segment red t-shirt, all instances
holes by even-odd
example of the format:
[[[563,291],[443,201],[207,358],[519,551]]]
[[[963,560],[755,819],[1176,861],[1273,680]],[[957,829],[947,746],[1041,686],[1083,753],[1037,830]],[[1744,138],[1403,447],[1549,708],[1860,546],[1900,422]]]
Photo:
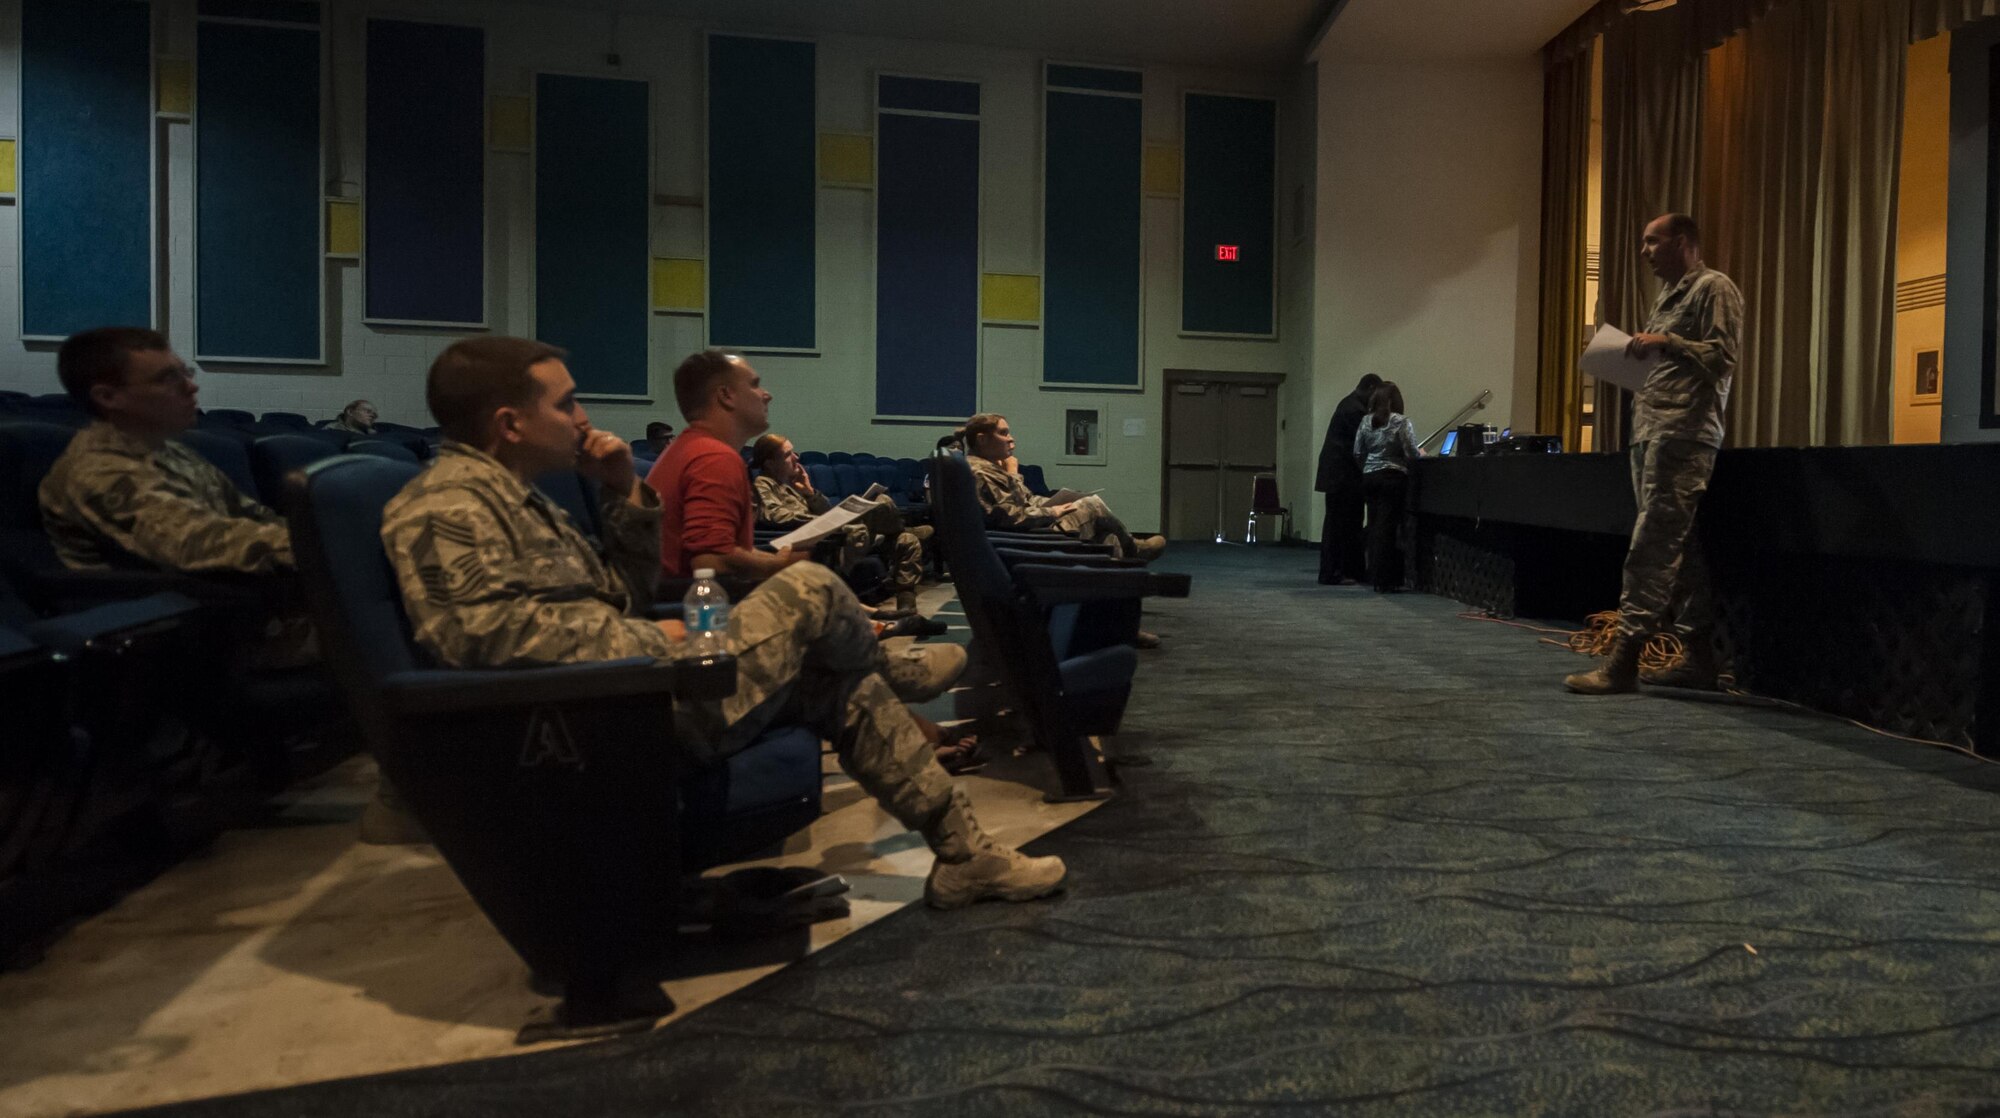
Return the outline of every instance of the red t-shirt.
[[[720,554],[752,547],[754,502],[748,471],[737,450],[701,427],[690,427],[670,444],[645,479],[659,495],[663,506],[661,560],[665,578],[692,577],[691,558],[701,554]]]

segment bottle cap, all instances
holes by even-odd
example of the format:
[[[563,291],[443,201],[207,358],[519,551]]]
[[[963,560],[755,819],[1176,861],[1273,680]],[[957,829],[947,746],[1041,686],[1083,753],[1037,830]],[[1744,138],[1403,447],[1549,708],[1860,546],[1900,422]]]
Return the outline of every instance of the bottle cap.
[[[713,579],[715,576],[715,571],[711,568],[696,569],[693,573],[696,580]]]

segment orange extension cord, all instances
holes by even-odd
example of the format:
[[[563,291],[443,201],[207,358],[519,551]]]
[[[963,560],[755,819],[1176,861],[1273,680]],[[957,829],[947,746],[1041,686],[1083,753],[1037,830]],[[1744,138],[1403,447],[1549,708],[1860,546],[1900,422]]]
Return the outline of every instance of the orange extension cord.
[[[1607,656],[1616,638],[1617,611],[1603,611],[1587,616],[1585,629],[1575,631],[1539,627],[1474,612],[1461,612],[1459,619],[1498,624],[1542,635],[1539,642],[1595,657]],[[1995,763],[1994,759],[1982,756],[1966,746],[1948,742],[1902,735],[1843,716],[1826,714],[1792,701],[1759,695],[1736,688],[1734,678],[1725,674],[1718,679],[1724,693],[1736,697],[1781,705],[1808,713],[1835,718],[1877,735],[1910,743],[1945,749],[1984,763]],[[1664,672],[1678,666],[1685,658],[1685,648],[1675,634],[1661,633],[1650,639],[1641,653],[1640,668],[1645,671]]]

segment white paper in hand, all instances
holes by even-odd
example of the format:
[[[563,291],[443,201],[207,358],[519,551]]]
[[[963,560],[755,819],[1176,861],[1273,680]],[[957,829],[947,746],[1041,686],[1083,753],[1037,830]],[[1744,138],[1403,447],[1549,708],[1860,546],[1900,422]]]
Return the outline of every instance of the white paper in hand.
[[[1589,342],[1579,362],[1580,371],[1597,379],[1634,392],[1641,390],[1657,361],[1630,357],[1625,350],[1632,337],[1616,327],[1607,324],[1599,329]]]

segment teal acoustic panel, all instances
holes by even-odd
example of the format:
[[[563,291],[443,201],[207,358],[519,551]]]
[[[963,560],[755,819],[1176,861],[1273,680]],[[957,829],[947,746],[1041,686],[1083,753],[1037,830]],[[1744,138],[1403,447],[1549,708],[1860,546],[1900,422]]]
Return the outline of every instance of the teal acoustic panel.
[[[651,314],[649,85],[641,81],[542,74],[537,77],[535,101],[536,337],[569,350],[568,365],[581,393],[642,397],[649,392],[648,341]]]
[[[708,340],[714,345],[757,350],[812,350],[816,348],[816,243],[817,167],[815,47],[809,42],[711,34],[708,43]]]
[[[1190,93],[1185,97],[1181,328],[1182,332],[1266,337],[1275,334],[1275,216],[1276,102],[1271,99]]]
[[[1056,386],[1141,387],[1140,348],[1142,280],[1141,181],[1142,145],[1141,101],[1136,97],[1045,91],[1043,383]]]
[[[84,329],[111,324],[146,325],[153,323],[151,154],[150,5],[132,0],[23,0],[21,11],[21,83],[18,185],[21,269],[21,333],[28,338],[60,338]]]

